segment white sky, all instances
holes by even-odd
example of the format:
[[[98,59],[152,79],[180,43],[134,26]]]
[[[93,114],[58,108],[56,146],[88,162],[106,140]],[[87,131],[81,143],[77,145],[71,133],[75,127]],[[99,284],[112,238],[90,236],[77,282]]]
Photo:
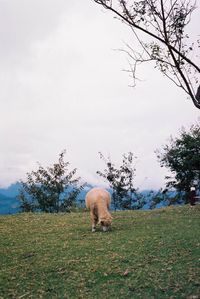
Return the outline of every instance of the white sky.
[[[126,27],[90,0],[75,0],[71,1],[61,0],[0,0],[0,108],[0,187],[4,187],[20,179],[24,179],[27,172],[36,168],[38,160],[44,167],[57,161],[59,153],[66,147],[67,151],[66,160],[70,162],[72,167],[77,168],[84,181],[98,185],[102,185],[102,180],[96,175],[96,171],[104,169],[104,163],[100,159],[98,154],[99,150],[106,156],[110,155],[113,161],[117,164],[121,161],[122,154],[131,151],[137,156],[135,187],[142,189],[163,187],[166,170],[160,167],[154,151],[167,143],[170,135],[176,136],[181,126],[187,127],[196,122],[200,117],[200,113],[186,97],[184,93],[154,70],[151,65],[146,65],[141,68],[139,76],[143,80],[134,88],[127,87],[132,83],[127,73],[121,70],[128,68],[127,57],[115,49],[123,48],[123,42],[130,42],[131,34]],[[196,17],[191,28],[196,33],[198,21]]]

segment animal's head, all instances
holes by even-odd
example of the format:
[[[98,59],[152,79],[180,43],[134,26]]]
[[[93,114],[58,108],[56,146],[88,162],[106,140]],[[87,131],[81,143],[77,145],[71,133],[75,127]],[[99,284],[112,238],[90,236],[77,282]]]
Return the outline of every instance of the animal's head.
[[[110,229],[112,221],[112,216],[111,216],[104,218],[100,218],[99,223],[101,226],[103,230],[104,231],[108,231]]]

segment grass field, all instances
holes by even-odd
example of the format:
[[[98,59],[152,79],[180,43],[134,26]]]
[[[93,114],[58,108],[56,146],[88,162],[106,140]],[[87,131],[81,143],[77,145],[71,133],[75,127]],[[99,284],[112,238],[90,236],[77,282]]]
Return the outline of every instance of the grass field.
[[[0,217],[0,298],[82,298],[87,299],[104,298],[115,298],[119,299],[132,298],[181,298],[196,299],[200,297],[200,204],[193,207],[188,206],[180,207],[172,207],[150,211],[128,211],[112,213],[114,217],[112,231],[104,233],[99,230],[95,233],[91,233],[89,216],[88,212],[65,214],[22,214]]]

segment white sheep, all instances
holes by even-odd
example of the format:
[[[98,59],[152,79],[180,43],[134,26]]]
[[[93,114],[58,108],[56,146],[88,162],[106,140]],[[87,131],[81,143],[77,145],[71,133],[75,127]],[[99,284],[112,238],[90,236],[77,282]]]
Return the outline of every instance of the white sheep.
[[[103,231],[107,231],[110,228],[111,224],[112,217],[108,210],[110,205],[111,199],[109,192],[103,189],[99,188],[92,188],[86,195],[85,202],[86,200],[86,207],[90,210],[90,214],[92,226],[92,232],[95,232],[96,228],[96,225],[99,224],[102,226]]]

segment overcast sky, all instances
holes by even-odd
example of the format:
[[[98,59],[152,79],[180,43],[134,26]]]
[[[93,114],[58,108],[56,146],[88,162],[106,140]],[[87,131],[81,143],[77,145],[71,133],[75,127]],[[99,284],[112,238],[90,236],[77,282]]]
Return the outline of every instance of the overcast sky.
[[[96,171],[104,168],[103,161],[99,160],[99,150],[106,156],[110,155],[114,163],[120,163],[122,154],[131,151],[137,156],[135,187],[142,189],[163,187],[166,170],[160,167],[154,151],[168,142],[170,135],[176,136],[182,126],[188,127],[199,119],[200,113],[186,97],[184,93],[161,75],[155,71],[151,65],[145,65],[140,70],[139,76],[141,80],[134,89],[128,86],[133,83],[127,73],[121,70],[128,68],[127,56],[114,49],[122,48],[125,42],[131,42],[131,34],[126,27],[101,8],[91,0],[0,0],[0,108],[0,187],[5,187],[12,183],[25,178],[26,172],[33,170],[37,167],[37,161],[46,166],[56,162],[59,154],[63,149],[67,149],[66,160],[70,161],[72,168],[77,168],[84,181],[98,185],[103,185],[102,180],[96,175]],[[191,28],[195,32],[200,28],[196,17]]]

